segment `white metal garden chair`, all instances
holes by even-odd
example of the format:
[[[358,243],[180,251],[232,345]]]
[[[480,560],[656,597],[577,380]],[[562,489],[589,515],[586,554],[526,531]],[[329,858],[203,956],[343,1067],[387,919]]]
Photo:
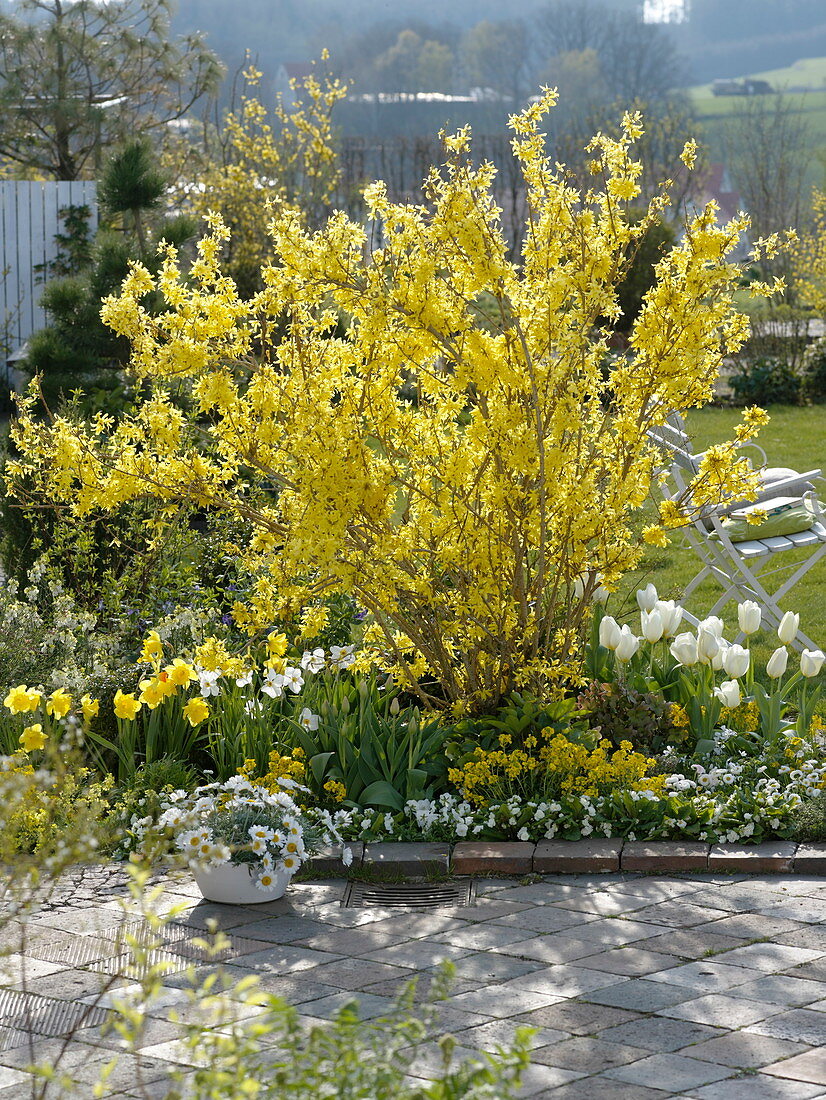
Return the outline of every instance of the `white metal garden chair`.
[[[753,600],[761,607],[764,623],[775,630],[783,616],[779,603],[826,552],[826,521],[811,483],[822,476],[820,469],[803,472],[767,467],[765,452],[754,444],[744,444],[756,449],[761,456],[760,471],[762,486],[754,503],[768,512],[782,500],[809,501],[814,517],[811,527],[798,533],[734,541],[722,522],[744,506],[735,502],[693,513],[693,518],[681,529],[688,544],[701,562],[701,568],[684,589],[684,603],[706,578],[714,578],[722,587],[722,594],[706,614],[715,615],[731,600]],[[666,499],[686,501],[690,484],[698,472],[702,453],[693,453],[685,425],[680,414],[672,414],[665,425],[648,433],[664,453],[663,469],[669,474],[661,489]],[[798,649],[819,647],[800,630],[792,644]],[[807,550],[804,560],[779,560],[786,551]],[[780,585],[771,592],[764,582],[771,577],[781,580]],[[699,618],[686,610],[685,619],[696,626]]]

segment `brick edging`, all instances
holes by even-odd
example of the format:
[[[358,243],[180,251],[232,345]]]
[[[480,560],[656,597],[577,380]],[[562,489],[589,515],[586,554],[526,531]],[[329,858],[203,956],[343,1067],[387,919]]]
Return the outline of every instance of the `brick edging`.
[[[623,871],[699,873],[703,872],[826,875],[826,843],[799,843],[791,841],[769,841],[757,844],[713,844],[697,842],[633,841],[618,839],[587,839],[576,841],[553,840],[536,842],[462,841],[454,845],[426,842],[348,843],[353,857],[350,867],[380,870],[385,873],[410,877],[449,873],[460,875],[480,874],[521,875],[532,873],[607,873]],[[340,846],[317,854],[306,865],[307,871],[345,872]]]

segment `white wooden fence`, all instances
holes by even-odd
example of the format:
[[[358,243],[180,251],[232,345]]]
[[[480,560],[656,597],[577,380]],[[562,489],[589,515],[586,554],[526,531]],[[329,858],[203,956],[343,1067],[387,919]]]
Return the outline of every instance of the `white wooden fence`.
[[[6,357],[15,355],[32,333],[43,327],[47,318],[39,303],[44,285],[42,270],[38,274],[37,267],[57,259],[55,235],[65,229],[59,211],[67,206],[87,206],[91,214],[89,225],[91,233],[97,228],[96,183],[92,181],[51,181],[41,182],[0,180],[0,274],[3,280],[0,295],[0,339],[5,346]]]

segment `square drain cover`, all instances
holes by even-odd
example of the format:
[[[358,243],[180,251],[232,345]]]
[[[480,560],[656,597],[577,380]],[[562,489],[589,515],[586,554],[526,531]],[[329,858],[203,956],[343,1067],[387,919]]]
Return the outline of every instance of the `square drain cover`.
[[[0,992],[0,1050],[22,1045],[30,1034],[39,1037],[68,1037],[78,1028],[98,1027],[111,1017],[111,1013],[106,1009],[76,1001],[67,1001],[32,993],[7,989]]]
[[[458,881],[415,883],[372,883],[356,881],[348,883],[342,903],[342,907],[354,908],[375,907],[386,907],[416,909],[426,909],[472,905],[475,901],[475,884],[470,879]]]

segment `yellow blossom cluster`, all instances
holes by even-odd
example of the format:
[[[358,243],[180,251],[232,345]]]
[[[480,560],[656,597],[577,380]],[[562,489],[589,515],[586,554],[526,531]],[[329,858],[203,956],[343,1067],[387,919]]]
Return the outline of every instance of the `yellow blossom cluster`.
[[[813,307],[822,316],[826,316],[826,191],[815,189],[812,196],[813,224],[810,230],[797,242],[793,254],[793,282],[796,290],[804,302]]]
[[[376,658],[428,703],[486,708],[518,684],[537,691],[574,669],[589,613],[587,579],[599,574],[609,591],[642,554],[632,518],[646,498],[657,455],[646,434],[670,412],[708,402],[723,358],[742,344],[749,326],[732,302],[740,271],[730,258],[746,222],[718,226],[711,206],[689,221],[682,241],[662,258],[630,336],[631,354],[604,373],[610,334],[603,319],[618,316],[617,291],[638,242],[669,202],[666,192],[657,195],[641,220],[627,210],[637,197],[640,169],[632,148],[644,125],[638,114],[626,114],[619,138],[596,135],[589,152],[600,167],[600,186],[582,193],[544,150],[543,127],[554,97],[548,91],[511,123],[529,211],[523,255],[513,264],[492,191],[495,167],[472,162],[467,129],[446,141],[446,162],[426,179],[427,206],[392,202],[379,182],[364,191],[370,219],[382,226],[384,245],[370,252],[364,226],[337,212],[316,232],[286,206],[269,225],[273,262],[261,268],[262,291],[245,299],[219,266],[227,228],[216,214],[189,275],[171,248],[155,281],[137,265],[119,295],[104,302],[103,317],[133,347],[132,368],[150,394],[134,412],[88,425],[63,416],[46,425],[36,416],[34,391],[22,398],[13,438],[20,456],[6,467],[11,490],[26,480],[82,517],[141,497],[172,505],[183,499],[233,514],[254,529],[240,562],[251,576],[251,597],[233,610],[236,622],[251,633],[339,591],[351,593],[370,614]],[[720,492],[743,485],[735,450],[711,456],[698,484]],[[151,317],[141,303],[152,286],[168,307]],[[182,385],[194,399],[187,419],[172,398]],[[305,636],[319,625],[305,618]]]
[[[303,750],[299,747],[293,749],[287,754],[282,754],[276,750],[270,752],[268,760],[268,769],[265,775],[259,778],[253,778],[257,766],[255,760],[249,759],[238,769],[238,773],[247,777],[255,784],[263,787],[272,793],[283,789],[277,781],[282,778],[287,778],[303,784],[306,774],[306,769]]]
[[[515,795],[525,798],[547,798],[567,794],[592,796],[604,795],[615,789],[663,793],[665,777],[648,774],[656,768],[656,761],[634,751],[630,742],[622,741],[619,749],[613,751],[610,741],[602,740],[592,749],[558,734],[539,747],[536,737],[525,738],[525,749],[508,750],[507,734],[503,748],[496,750],[475,749],[470,760],[461,767],[449,770],[448,778],[468,800],[482,806],[503,801]]]

